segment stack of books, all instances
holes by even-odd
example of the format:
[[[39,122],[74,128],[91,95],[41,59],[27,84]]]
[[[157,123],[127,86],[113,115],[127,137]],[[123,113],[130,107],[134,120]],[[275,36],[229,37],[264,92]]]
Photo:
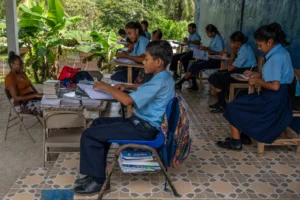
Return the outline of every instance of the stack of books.
[[[137,172],[150,172],[158,170],[161,170],[158,163],[153,157],[151,152],[138,149],[132,149],[128,148],[128,149],[122,151],[118,160],[120,167],[122,172],[128,173]]]
[[[63,107],[80,107],[81,105],[80,100],[74,99],[68,99],[64,98],[63,100],[62,98],[61,105]]]
[[[42,108],[56,108],[60,107],[61,99],[48,99],[44,97],[43,97],[41,101],[40,106]]]
[[[58,97],[58,92],[59,82],[60,84],[59,80],[48,80],[43,83],[44,87],[43,85],[43,93],[45,97],[45,98],[50,99],[57,99]]]
[[[83,99],[81,100],[82,102],[82,106],[87,107],[93,107],[91,108],[97,107],[101,105],[101,101],[99,100],[87,99]]]

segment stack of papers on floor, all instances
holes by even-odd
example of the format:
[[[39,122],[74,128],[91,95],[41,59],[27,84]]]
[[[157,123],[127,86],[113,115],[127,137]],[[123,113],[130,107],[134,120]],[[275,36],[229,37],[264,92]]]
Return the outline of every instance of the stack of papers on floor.
[[[44,96],[41,101],[40,106],[40,107],[45,108],[49,108],[53,107],[56,108],[60,107],[61,99],[48,99],[44,97],[46,96]]]
[[[58,93],[57,93],[59,85],[59,80],[48,80],[46,81],[45,81],[43,85],[44,85],[43,88],[43,93],[47,99],[57,99],[58,97]]]
[[[82,106],[89,107],[97,107],[101,105],[101,101],[100,100],[88,99],[82,99],[81,102],[82,102]]]
[[[122,151],[118,160],[122,172],[149,172],[162,169],[159,166],[158,162],[154,159],[151,152],[138,149],[132,149],[128,148],[128,149]]]
[[[80,107],[81,105],[80,100],[72,99],[62,99],[61,102],[61,106],[66,107]]]

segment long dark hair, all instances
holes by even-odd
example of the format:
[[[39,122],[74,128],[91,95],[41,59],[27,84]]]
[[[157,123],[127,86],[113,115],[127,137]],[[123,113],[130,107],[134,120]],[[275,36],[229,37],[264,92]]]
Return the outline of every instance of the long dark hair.
[[[10,51],[9,54],[8,59],[8,63],[11,69],[12,65],[11,65],[15,60],[20,59],[18,60],[22,61],[21,57],[19,55],[15,54],[15,52],[14,51]]]
[[[212,24],[208,24],[205,29],[209,32],[211,33],[214,32],[217,34],[219,34],[221,36],[220,32],[218,31],[217,27]]]
[[[284,31],[282,29],[281,25],[277,23],[273,23],[271,24],[262,26],[255,31],[254,36],[255,40],[268,42],[267,41],[270,39],[273,39],[276,44],[280,42],[283,46],[287,46],[291,44],[290,43],[286,41],[286,35]]]
[[[139,35],[141,35],[145,37],[147,36],[145,34],[140,23],[138,22],[130,22],[126,24],[125,28],[128,29],[138,29],[139,31]]]
[[[248,37],[246,37],[241,31],[237,31],[235,32],[230,36],[230,40],[232,40],[234,42],[239,42],[243,44],[247,42],[248,41]]]

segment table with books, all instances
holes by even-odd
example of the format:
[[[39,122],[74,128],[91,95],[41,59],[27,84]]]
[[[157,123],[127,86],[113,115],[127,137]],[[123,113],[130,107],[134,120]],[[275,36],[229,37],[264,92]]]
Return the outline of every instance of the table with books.
[[[44,95],[41,101],[40,106],[44,111],[44,115],[50,112],[61,111],[76,111],[80,112],[84,114],[87,120],[91,120],[100,117],[102,111],[106,111],[105,110],[107,106],[107,102],[102,100],[89,98],[89,97],[77,95],[76,94],[74,89],[66,88],[60,88],[60,82],[57,80],[49,80],[44,82],[43,89],[43,93]]]

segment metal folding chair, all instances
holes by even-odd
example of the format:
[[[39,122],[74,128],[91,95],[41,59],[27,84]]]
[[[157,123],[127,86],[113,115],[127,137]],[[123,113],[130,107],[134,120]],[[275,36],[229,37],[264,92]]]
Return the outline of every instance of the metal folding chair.
[[[158,162],[161,169],[166,179],[166,180],[170,186],[173,193],[175,197],[179,197],[180,196],[177,191],[171,180],[161,159],[156,150],[164,145],[165,137],[162,131],[160,131],[160,132],[155,140],[148,141],[150,140],[110,140],[107,142],[113,143],[117,143],[121,145],[119,148],[115,153],[114,159],[111,167],[106,176],[106,178],[99,195],[97,200],[102,200],[102,198],[104,194],[106,186],[110,179],[112,174],[115,167],[118,162],[118,159],[122,150],[129,148],[148,150],[152,152],[152,154]],[[166,111],[166,113],[169,120],[172,111],[173,99],[168,105]]]
[[[40,123],[42,126],[42,123],[39,117],[35,115],[19,113],[15,108],[12,101],[12,97],[7,89],[6,88],[4,92],[10,106],[9,110],[7,123],[6,127],[5,140],[6,142],[8,131],[8,129],[19,123],[20,123],[20,130],[19,128],[20,132],[22,127],[23,127],[29,136],[33,143],[35,142],[32,137],[28,130],[34,126],[38,123]],[[27,117],[29,116],[33,117],[33,116],[37,118],[37,122],[30,126],[31,127],[26,127],[23,121],[23,117]],[[14,123],[15,124],[9,125],[9,123],[14,120],[15,120],[15,119],[19,120]],[[15,117],[13,113],[13,111],[15,113]]]

